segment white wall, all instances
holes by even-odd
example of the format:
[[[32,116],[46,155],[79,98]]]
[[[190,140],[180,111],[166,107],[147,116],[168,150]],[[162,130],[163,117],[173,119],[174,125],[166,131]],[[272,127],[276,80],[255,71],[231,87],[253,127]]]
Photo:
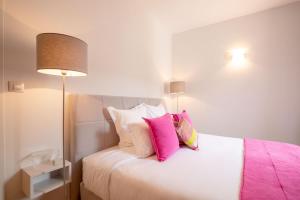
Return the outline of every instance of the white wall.
[[[189,111],[198,130],[207,133],[229,136],[240,137],[246,136],[283,141],[300,144],[300,92],[299,88],[300,84],[300,42],[299,38],[300,32],[300,2],[255,14],[177,34],[173,38],[173,78],[187,80],[187,95],[181,99],[181,104]],[[248,48],[248,59],[250,63],[249,67],[238,69],[229,67],[225,52],[236,47]]]
[[[163,93],[163,83],[170,78],[171,48],[171,36],[159,23],[156,19],[146,13],[136,11],[131,7],[120,2],[112,7],[103,1],[94,1],[90,5],[83,2],[60,2],[61,8],[57,9],[57,4],[52,1],[39,2],[35,1],[13,1],[6,1],[5,24],[5,84],[10,80],[24,81],[26,89],[24,93],[5,93],[5,117],[6,167],[6,199],[22,199],[21,182],[19,170],[22,164],[21,160],[31,152],[48,148],[60,149],[61,145],[62,110],[61,95],[61,83],[59,78],[38,74],[35,69],[35,36],[42,32],[58,32],[73,35],[85,40],[88,44],[88,67],[89,73],[87,77],[68,79],[67,87],[69,92],[115,95],[120,96],[161,97]],[[91,14],[91,18],[83,19]],[[71,4],[72,8],[66,9]],[[20,8],[22,3],[24,7]]]

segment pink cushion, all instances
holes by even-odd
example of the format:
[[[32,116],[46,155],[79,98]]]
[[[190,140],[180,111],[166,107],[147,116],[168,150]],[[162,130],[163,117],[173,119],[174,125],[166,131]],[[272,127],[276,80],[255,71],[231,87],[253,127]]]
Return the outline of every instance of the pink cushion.
[[[156,153],[158,161],[163,161],[165,160],[174,153],[176,152],[176,151],[179,147],[179,143],[171,115],[168,113],[160,117],[150,119],[144,118],[145,121],[148,125],[151,131],[150,130],[150,135],[153,147]]]

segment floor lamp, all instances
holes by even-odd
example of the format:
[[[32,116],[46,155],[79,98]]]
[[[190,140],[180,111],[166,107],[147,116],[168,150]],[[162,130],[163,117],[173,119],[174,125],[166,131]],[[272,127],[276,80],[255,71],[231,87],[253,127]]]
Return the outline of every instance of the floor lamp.
[[[179,105],[178,100],[180,95],[184,94],[185,90],[185,82],[183,81],[171,81],[170,84],[170,94],[177,96],[176,97],[176,103],[177,101],[176,108],[178,114],[179,111]]]
[[[62,138],[63,150],[62,154],[63,158],[63,179],[64,199],[67,199],[66,181],[65,162],[65,112],[65,81],[66,77],[73,76],[87,76],[87,44],[83,41],[77,38],[70,36],[62,34],[54,33],[43,33],[38,35],[36,39],[37,65],[37,71],[40,73],[52,75],[61,76],[62,80],[63,104],[63,136]]]

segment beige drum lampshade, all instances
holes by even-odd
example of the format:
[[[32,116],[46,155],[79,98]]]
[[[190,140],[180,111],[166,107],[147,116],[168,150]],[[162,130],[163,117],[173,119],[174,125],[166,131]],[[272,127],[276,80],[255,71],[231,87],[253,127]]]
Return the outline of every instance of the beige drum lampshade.
[[[62,34],[54,33],[42,33],[37,36],[36,44],[37,46],[37,71],[41,73],[62,76],[83,76],[87,75],[87,44],[83,41],[77,38],[70,36]]]
[[[185,91],[185,82],[183,81],[174,81],[170,82],[170,93],[173,94],[183,94]]]

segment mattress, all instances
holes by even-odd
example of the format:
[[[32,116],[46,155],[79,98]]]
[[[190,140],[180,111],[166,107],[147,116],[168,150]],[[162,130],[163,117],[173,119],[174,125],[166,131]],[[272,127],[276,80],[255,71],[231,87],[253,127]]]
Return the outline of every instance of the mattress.
[[[199,134],[198,140],[199,144],[199,151],[194,151],[188,148],[181,148],[167,160],[163,162],[157,161],[155,155],[144,159],[138,158],[134,153],[134,148],[120,148],[116,146],[93,154],[83,159],[83,182],[86,188],[104,200],[139,200],[176,199],[222,200],[226,199],[231,200],[239,199],[240,187],[243,163],[243,139],[225,137],[203,134]]]

